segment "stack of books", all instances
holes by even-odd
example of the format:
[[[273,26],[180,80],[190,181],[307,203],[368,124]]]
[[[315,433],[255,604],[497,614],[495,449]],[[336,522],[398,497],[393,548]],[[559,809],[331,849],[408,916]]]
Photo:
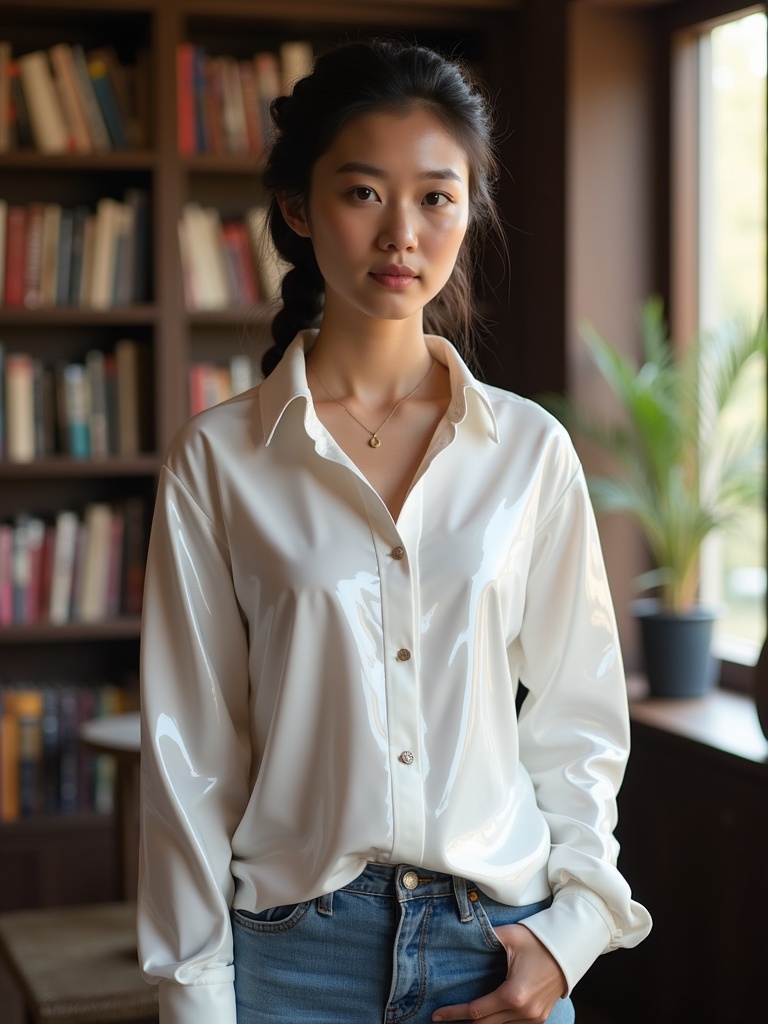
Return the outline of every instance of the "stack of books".
[[[115,456],[131,457],[149,449],[148,427],[152,417],[147,403],[151,396],[146,381],[151,378],[146,366],[149,360],[149,349],[131,338],[119,339],[111,351],[89,350],[83,362],[57,361],[51,366],[27,352],[6,352],[0,343],[0,461],[23,462],[59,455],[77,459],[100,459]]]
[[[255,206],[248,210],[243,221],[223,221],[217,209],[194,202],[186,202],[178,226],[186,308],[190,311],[247,308],[260,301],[270,303],[279,299],[282,276],[288,268],[275,251],[267,229],[267,210],[265,206]]]
[[[34,149],[44,153],[88,153],[146,147],[148,143],[148,61],[145,53],[138,54],[136,64],[124,65],[112,47],[103,47],[86,52],[79,44],[62,43],[16,56],[9,41],[0,40],[0,153],[20,149]]]
[[[53,202],[10,203],[0,198],[0,307],[30,309],[71,306],[94,309],[105,309],[144,302],[149,296],[147,190],[131,186],[120,198],[102,197],[93,209],[85,205],[69,208]]]
[[[131,702],[124,690],[109,682],[87,685],[69,680],[39,685],[14,681],[0,682],[0,822],[10,822],[43,814],[59,814],[94,811],[109,813],[114,809],[114,759],[105,755],[95,755],[83,747],[78,738],[79,728],[85,721],[108,714],[118,714],[130,709]]]
[[[194,361],[189,365],[189,405],[190,415],[194,415],[251,388],[262,379],[251,359],[243,354],[239,354],[230,358],[227,363],[215,363],[208,361]]]
[[[277,96],[289,92],[297,79],[311,72],[313,61],[312,45],[301,40],[282,43],[279,53],[260,51],[246,61],[230,56],[208,57],[204,47],[187,42],[180,44],[177,50],[178,145],[181,155],[204,153],[259,156],[268,142],[271,124],[270,105]]]
[[[141,609],[146,549],[146,507],[143,498],[133,497],[118,503],[94,502],[87,504],[80,514],[72,509],[62,509],[52,518],[19,512],[11,522],[0,522],[0,627],[24,625],[104,622],[122,616],[137,616]]]

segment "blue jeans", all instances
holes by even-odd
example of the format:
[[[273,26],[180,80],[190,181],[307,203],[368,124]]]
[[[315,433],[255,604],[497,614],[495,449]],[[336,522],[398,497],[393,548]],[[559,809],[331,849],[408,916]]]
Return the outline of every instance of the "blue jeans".
[[[238,1024],[294,1024],[298,1021],[331,1024],[430,1024],[432,1013],[441,1006],[464,1003],[492,991],[505,980],[507,965],[505,952],[493,928],[516,923],[548,906],[549,901],[522,907],[510,907],[494,901],[462,879],[420,868],[371,864],[358,878],[335,892],[307,902],[274,908],[257,914],[233,910],[235,985]],[[572,1024],[576,1017],[570,999],[558,1001],[546,1024]]]

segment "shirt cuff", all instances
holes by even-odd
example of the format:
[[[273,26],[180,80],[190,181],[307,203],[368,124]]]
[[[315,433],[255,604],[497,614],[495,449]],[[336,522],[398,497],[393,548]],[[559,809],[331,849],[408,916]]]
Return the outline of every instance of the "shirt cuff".
[[[194,984],[184,984],[163,980],[159,984],[159,1021],[164,1024],[236,1024],[236,1005],[233,983]]]
[[[608,922],[611,918],[610,912],[600,899],[590,892],[584,895],[570,891],[558,896],[549,908],[520,922],[532,932],[544,944],[560,966],[565,976],[569,995],[578,981],[583,977],[598,957],[609,948],[613,931]]]

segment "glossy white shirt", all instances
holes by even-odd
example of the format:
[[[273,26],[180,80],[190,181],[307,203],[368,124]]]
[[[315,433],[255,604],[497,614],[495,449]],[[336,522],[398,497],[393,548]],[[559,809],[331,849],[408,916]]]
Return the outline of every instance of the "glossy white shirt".
[[[142,645],[143,812],[139,916],[140,955],[147,980],[160,982],[161,1024],[235,1024],[230,906],[254,910],[306,900],[347,884],[371,861],[412,864],[467,877],[497,900],[521,906],[554,894],[554,904],[525,923],[555,955],[572,987],[602,951],[639,943],[651,926],[616,867],[615,798],[629,752],[627,699],[615,621],[594,519],[579,461],[563,428],[536,404],[476,381],[448,341],[429,337],[430,351],[450,372],[452,399],[397,520],[315,415],[303,361],[315,332],[300,333],[272,375],[261,386],[195,417],[177,435],[162,471],[148,558]],[[518,719],[514,705],[519,680],[530,690]]]

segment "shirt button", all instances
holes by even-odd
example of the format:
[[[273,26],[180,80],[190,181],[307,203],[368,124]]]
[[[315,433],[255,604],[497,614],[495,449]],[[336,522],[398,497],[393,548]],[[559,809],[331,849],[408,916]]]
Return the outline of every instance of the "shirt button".
[[[409,890],[413,890],[418,886],[419,882],[418,874],[414,871],[408,870],[402,877],[402,883],[405,888]]]
[[[400,648],[397,653],[397,659],[402,662],[410,660],[411,656],[411,652],[405,648]]]
[[[409,765],[414,762],[414,754],[410,751],[406,750],[401,753],[399,757],[400,761],[404,764]]]
[[[395,546],[391,552],[391,556],[396,560],[402,560],[405,554],[405,549],[401,546]]]

